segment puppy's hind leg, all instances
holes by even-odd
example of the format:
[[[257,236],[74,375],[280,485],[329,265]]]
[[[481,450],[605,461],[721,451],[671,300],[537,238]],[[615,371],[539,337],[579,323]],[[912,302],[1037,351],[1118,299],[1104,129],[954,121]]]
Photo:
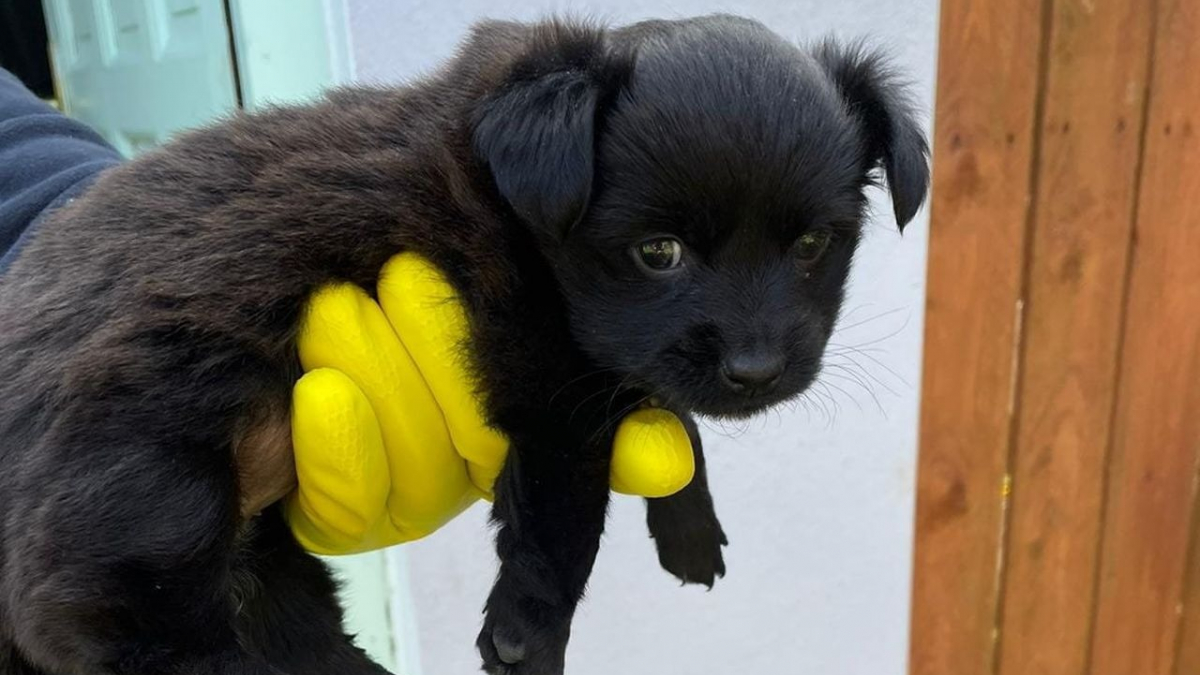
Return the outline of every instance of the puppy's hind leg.
[[[336,597],[336,586],[326,565],[302,549],[291,534],[278,507],[272,507],[249,524],[251,530],[243,542],[235,566],[235,591],[238,607],[238,630],[247,646],[276,668],[291,675],[387,675],[387,671],[370,660],[343,631],[342,612]]]

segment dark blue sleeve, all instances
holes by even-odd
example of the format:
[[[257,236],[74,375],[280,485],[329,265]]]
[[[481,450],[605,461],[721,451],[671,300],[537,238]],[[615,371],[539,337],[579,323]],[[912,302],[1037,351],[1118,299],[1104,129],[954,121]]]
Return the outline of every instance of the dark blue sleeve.
[[[82,192],[101,171],[119,163],[122,157],[92,129],[58,112],[31,93],[10,73],[0,68],[0,273],[16,255],[23,234],[31,228],[39,216]]]

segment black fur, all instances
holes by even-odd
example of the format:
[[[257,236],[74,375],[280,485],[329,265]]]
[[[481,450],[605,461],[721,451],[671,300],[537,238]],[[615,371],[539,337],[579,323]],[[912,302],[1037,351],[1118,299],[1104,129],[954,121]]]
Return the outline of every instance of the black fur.
[[[293,339],[306,299],[321,283],[347,279],[370,289],[383,262],[401,250],[415,250],[441,266],[463,297],[471,323],[470,352],[491,421],[512,439],[512,451],[495,489],[500,567],[478,643],[489,673],[561,674],[572,615],[589,576],[605,521],[613,422],[652,396],[684,417],[700,450],[689,412],[742,417],[796,395],[813,380],[837,315],[874,168],[883,164],[901,226],[918,210],[928,178],[925,140],[877,58],[828,45],[807,51],[785,43],[757,23],[722,16],[609,30],[575,23],[482,23],[453,62],[432,77],[402,89],[346,89],[313,106],[237,116],[106,173],[87,195],[49,219],[0,282],[0,665],[5,673],[230,674],[380,672],[344,636],[327,571],[297,547],[274,508],[247,523],[239,517],[237,454],[287,440],[289,391],[299,372]],[[701,468],[689,489],[648,505],[648,520],[663,566],[686,582],[708,584],[724,572],[721,531]],[[773,385],[739,390],[721,378],[728,359],[747,354],[781,358],[787,368]],[[682,268],[663,275],[644,272],[630,251],[647,237],[673,235],[686,244]],[[793,252],[798,236],[826,229],[834,234],[824,258],[804,263]]]

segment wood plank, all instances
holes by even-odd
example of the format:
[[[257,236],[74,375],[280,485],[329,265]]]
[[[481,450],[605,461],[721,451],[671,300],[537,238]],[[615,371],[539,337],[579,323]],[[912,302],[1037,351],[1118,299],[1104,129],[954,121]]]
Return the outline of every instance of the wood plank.
[[[1159,0],[1155,57],[1128,303],[1119,393],[1115,416],[1108,499],[1091,675],[1170,675],[1176,650],[1200,437],[1200,279],[1200,67],[1200,0]]]
[[[911,675],[983,675],[992,671],[1000,541],[1005,507],[1002,493],[1007,467],[1026,230],[1029,206],[1044,0],[964,0],[942,3],[939,78],[934,139],[935,148],[925,343],[910,665]]]
[[[1136,201],[1137,175],[1152,24],[1145,0],[1054,0],[1045,84],[1025,322],[1006,571],[1000,634],[1000,675],[1083,675],[1089,655],[1097,558],[1103,508],[1105,467],[1116,382],[1128,250]]]

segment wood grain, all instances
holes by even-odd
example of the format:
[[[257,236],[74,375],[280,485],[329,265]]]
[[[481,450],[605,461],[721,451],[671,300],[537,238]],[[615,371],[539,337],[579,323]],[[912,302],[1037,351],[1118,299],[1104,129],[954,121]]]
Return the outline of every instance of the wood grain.
[[[1170,675],[1176,651],[1200,438],[1200,273],[1200,67],[1200,0],[1159,0],[1156,47],[1126,320],[1118,402],[1115,410],[1109,490],[1090,675]]]
[[[992,671],[1000,541],[1005,506],[1002,491],[1007,469],[1015,364],[1035,129],[1044,0],[966,0],[943,3],[940,33],[941,54],[934,139],[935,148],[918,487],[917,524],[910,669],[913,675],[983,675]]]
[[[1193,512],[1191,527],[1192,531],[1192,547],[1189,559],[1189,566],[1185,577],[1187,585],[1183,603],[1181,632],[1178,642],[1178,653],[1173,675],[1195,675],[1200,673],[1200,499],[1198,499]]]
[[[1105,466],[1116,383],[1128,251],[1135,207],[1144,104],[1153,26],[1144,0],[1054,0],[1045,84],[1021,368],[1011,510],[1000,634],[1000,675],[1083,675],[1088,660],[1099,536],[1102,524]]]

